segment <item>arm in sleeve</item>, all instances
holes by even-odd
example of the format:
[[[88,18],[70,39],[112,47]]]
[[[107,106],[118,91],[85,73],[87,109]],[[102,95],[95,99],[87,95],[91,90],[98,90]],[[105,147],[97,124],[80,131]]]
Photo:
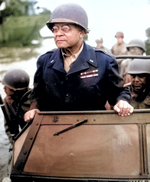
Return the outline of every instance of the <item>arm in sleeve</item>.
[[[111,105],[115,105],[119,100],[123,100],[129,102],[131,97],[130,94],[129,89],[123,87],[124,83],[123,78],[119,75],[118,66],[116,59],[112,57],[108,63],[109,64],[108,67],[108,75],[107,73],[108,77],[109,87],[110,87],[109,89],[110,91],[108,96],[108,100]]]
[[[39,107],[39,101],[42,90],[44,88],[43,83],[43,73],[42,69],[43,71],[42,64],[42,58],[40,57],[37,62],[37,68],[36,72],[34,76],[34,87],[32,93],[31,91],[30,99],[31,103],[30,110],[33,109],[38,109]]]

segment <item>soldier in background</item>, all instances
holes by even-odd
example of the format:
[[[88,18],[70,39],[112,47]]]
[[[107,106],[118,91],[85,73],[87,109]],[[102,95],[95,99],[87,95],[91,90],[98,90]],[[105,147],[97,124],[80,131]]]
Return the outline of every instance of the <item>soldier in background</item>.
[[[94,49],[83,41],[83,36],[89,32],[88,25],[88,17],[84,9],[80,6],[74,3],[69,3],[58,6],[51,15],[51,19],[47,23],[48,28],[54,33],[54,37],[55,43],[58,48],[40,56],[37,62],[37,70],[34,77],[34,87],[31,96],[32,102],[30,110],[25,115],[25,121],[28,122],[32,119],[38,111],[54,111],[97,110],[105,110],[105,104],[108,99],[110,104],[114,106],[113,109],[121,116],[129,116],[133,111],[133,107],[128,104],[128,100],[130,96],[128,88],[123,88],[123,80],[118,73],[118,65],[113,55],[107,54],[99,49]]]
[[[116,56],[119,55],[127,55],[127,51],[128,52],[126,47],[126,43],[123,41],[124,37],[124,36],[123,32],[117,32],[115,36],[117,40],[117,43],[116,44],[112,46],[111,50],[112,54]],[[119,65],[119,69],[120,69],[120,65],[123,59],[117,59],[118,65]]]
[[[146,50],[145,48],[145,44],[144,41],[143,41],[139,39],[134,39],[130,41],[126,46],[129,55],[143,55]],[[124,79],[124,83],[126,84],[130,82],[131,81],[130,79],[130,75],[128,74],[128,70],[131,63],[133,59],[126,59],[122,61],[120,65],[120,74]]]
[[[145,32],[148,39],[145,41],[146,49],[146,55],[150,55],[150,27],[148,28],[147,28]]]
[[[2,84],[4,85],[4,90],[6,94],[6,96],[4,99],[4,105],[3,109],[4,119],[4,123],[5,131],[10,141],[9,156],[7,167],[7,177],[4,178],[3,181],[10,181],[9,175],[10,175],[11,164],[12,160],[12,151],[16,136],[26,124],[26,122],[24,122],[24,113],[28,111],[30,107],[30,101],[29,96],[30,98],[31,89],[29,89],[29,76],[24,70],[18,69],[12,69],[7,72],[2,80]]]
[[[2,80],[2,84],[4,85],[4,90],[6,94],[6,97],[4,98],[5,114],[4,112],[5,122],[4,124],[6,133],[7,134],[11,144],[13,145],[14,141],[14,137],[19,133],[20,129],[21,129],[25,126],[26,122],[24,122],[24,113],[28,111],[30,106],[29,94],[31,90],[28,86],[29,86],[29,76],[24,70],[18,69],[12,69],[7,72]]]
[[[136,109],[143,109],[150,108],[150,59],[134,59],[130,65],[128,72],[130,74],[131,78],[131,82],[129,88],[130,88],[131,98],[130,104]]]
[[[105,47],[103,45],[103,39],[101,37],[100,39],[96,39],[96,41],[95,41],[97,45],[96,48],[102,49],[103,50],[109,53],[111,53],[111,51]]]

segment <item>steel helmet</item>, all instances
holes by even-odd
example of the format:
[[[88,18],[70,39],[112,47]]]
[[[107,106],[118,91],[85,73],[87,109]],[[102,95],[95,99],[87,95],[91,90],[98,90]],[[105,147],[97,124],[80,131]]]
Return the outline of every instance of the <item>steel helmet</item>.
[[[143,41],[139,39],[134,39],[130,41],[126,46],[128,51],[129,51],[129,48],[132,47],[137,47],[141,48],[145,53],[146,50],[144,41]]]
[[[49,29],[52,29],[54,23],[71,23],[81,26],[85,31],[87,33],[89,32],[88,27],[88,19],[87,15],[85,11],[80,5],[73,3],[69,3],[67,4],[63,4],[54,9],[54,10],[51,15],[51,19],[45,24],[47,25]]]
[[[150,59],[135,59],[131,62],[128,72],[130,74],[146,74],[144,73],[149,74],[150,74]]]
[[[28,87],[29,83],[29,76],[24,70],[20,69],[12,69],[7,72],[2,80],[2,84],[6,85],[7,86],[16,91],[17,90],[22,90]]]
[[[120,32],[120,31],[116,33],[115,37],[120,37],[124,38],[124,36],[123,32]]]

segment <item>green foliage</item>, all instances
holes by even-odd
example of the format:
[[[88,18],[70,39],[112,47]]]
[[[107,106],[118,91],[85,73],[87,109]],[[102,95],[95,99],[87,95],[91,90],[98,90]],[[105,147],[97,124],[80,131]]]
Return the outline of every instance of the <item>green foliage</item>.
[[[6,1],[7,5],[5,9],[1,11],[0,12],[0,45],[3,46],[15,46],[19,47],[31,45],[31,41],[34,39],[39,40],[40,38],[39,31],[45,24],[49,19],[50,17],[51,12],[45,8],[41,14],[39,15],[28,15],[29,11],[29,8],[32,8],[32,3],[26,0],[27,1],[15,0],[9,0],[11,1]],[[0,3],[4,2],[2,1],[4,0],[0,0]]]
[[[12,46],[19,47],[26,46],[30,46],[33,39],[40,40],[39,30],[45,25],[48,20],[49,20],[50,16],[49,14],[41,14],[39,15],[28,16],[12,17],[7,17],[4,23],[3,24],[4,30],[4,34],[3,36],[0,31],[0,43],[3,46]],[[4,40],[5,38],[5,42]]]
[[[83,38],[84,41],[88,40],[88,35],[86,33]]]
[[[1,16],[3,17],[12,16],[18,16],[23,15],[22,9],[23,3],[21,0],[10,0],[9,5],[7,5],[5,9],[1,12]]]

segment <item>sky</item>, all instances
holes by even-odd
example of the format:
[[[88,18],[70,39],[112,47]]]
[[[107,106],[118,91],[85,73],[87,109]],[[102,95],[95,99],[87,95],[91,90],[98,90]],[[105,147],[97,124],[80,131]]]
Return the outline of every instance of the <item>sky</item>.
[[[51,12],[58,6],[62,4],[72,2],[80,5],[84,8],[87,13],[89,22],[88,25],[89,30],[90,28],[90,32],[88,35],[88,43],[92,46],[96,46],[96,44],[95,40],[100,38],[101,37],[102,37],[104,42],[103,45],[108,48],[110,49],[116,42],[115,36],[116,32],[121,31],[124,33],[124,40],[127,44],[131,40],[137,38],[143,40],[143,41],[147,39],[146,34],[145,36],[145,31],[149,26],[150,28],[150,0],[38,0],[41,7],[45,7],[51,11]]]

